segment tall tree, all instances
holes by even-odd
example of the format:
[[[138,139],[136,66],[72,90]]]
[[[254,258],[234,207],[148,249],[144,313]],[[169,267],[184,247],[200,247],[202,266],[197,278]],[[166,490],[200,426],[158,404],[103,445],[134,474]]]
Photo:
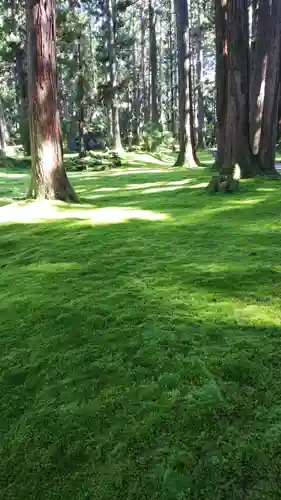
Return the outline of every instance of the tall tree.
[[[120,150],[122,147],[121,143],[120,126],[119,105],[117,91],[117,69],[116,46],[117,11],[116,6],[116,0],[105,0],[105,6],[107,25],[107,39],[108,59],[109,81],[110,85],[111,101],[112,136],[113,148]]]
[[[250,91],[250,136],[251,148],[259,163],[263,172],[272,175],[278,175],[275,169],[275,151],[277,132],[278,109],[280,85],[281,31],[281,4],[280,0],[261,0],[256,8],[258,12],[256,15],[257,19],[255,34],[255,39],[253,47],[251,84]]]
[[[193,140],[192,138],[193,134],[193,118],[191,101],[192,97],[191,59],[190,40],[190,32],[188,6],[188,0],[175,0],[175,4],[177,31],[178,54],[179,76],[179,114],[180,118],[179,125],[179,135],[180,151],[175,166],[181,166],[186,163],[189,167],[195,167],[196,163]]]
[[[247,177],[252,177],[256,175],[260,172],[250,146],[249,125],[249,58],[250,54],[249,49],[249,33],[248,0],[234,0],[227,2],[226,17],[226,38],[225,42],[221,44],[224,48],[224,57],[227,57],[227,104],[224,141],[220,142],[219,147],[223,149],[219,153],[219,158],[223,158],[223,162],[220,166],[220,170],[219,175],[214,176],[209,186],[210,191],[231,191],[237,188],[238,183],[240,176]],[[219,9],[221,9],[223,0],[217,0],[220,4]],[[220,88],[224,96],[225,89]]]
[[[159,122],[158,95],[157,76],[157,52],[156,29],[156,18],[155,9],[153,4],[153,0],[149,0],[149,7],[148,11],[149,19],[149,32],[150,54],[150,61],[151,83],[151,121],[156,124],[160,123]]]
[[[0,98],[0,156],[4,156],[6,154],[7,140],[7,132],[6,123],[5,119],[1,96]]]
[[[56,62],[56,39],[55,8],[53,0],[27,0],[28,58],[28,86],[31,152],[32,160],[32,172],[29,193],[30,197],[49,199],[55,199],[72,202],[77,200],[75,193],[68,180],[62,161],[62,150],[61,131],[58,104]]]

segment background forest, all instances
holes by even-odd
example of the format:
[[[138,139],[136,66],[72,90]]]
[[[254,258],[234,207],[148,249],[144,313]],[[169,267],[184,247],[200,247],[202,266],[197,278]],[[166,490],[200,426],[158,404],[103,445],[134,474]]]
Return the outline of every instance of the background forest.
[[[280,122],[281,0],[25,0],[1,0],[0,7],[0,499],[9,500],[279,500],[281,488],[281,370]]]

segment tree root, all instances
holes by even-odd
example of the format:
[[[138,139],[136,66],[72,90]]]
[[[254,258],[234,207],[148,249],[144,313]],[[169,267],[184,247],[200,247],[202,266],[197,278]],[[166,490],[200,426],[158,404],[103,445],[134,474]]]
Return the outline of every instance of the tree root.
[[[207,191],[211,193],[215,193],[219,192],[223,193],[230,192],[236,192],[239,188],[239,180],[234,178],[232,174],[225,176],[226,175],[222,175],[215,173],[217,174],[214,174],[208,186],[207,187]]]

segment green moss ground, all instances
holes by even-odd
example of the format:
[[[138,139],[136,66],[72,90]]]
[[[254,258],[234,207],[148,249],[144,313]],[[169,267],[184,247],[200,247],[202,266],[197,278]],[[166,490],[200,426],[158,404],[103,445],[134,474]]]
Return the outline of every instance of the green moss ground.
[[[275,181],[256,180],[243,182],[239,194],[208,196],[203,188],[210,175],[209,169],[175,169],[153,158],[128,156],[130,167],[102,173],[71,173],[71,180],[83,202],[79,207],[14,201],[26,192],[28,177],[24,170],[0,170],[0,408],[0,495],[3,500],[262,500],[281,499],[281,185]]]

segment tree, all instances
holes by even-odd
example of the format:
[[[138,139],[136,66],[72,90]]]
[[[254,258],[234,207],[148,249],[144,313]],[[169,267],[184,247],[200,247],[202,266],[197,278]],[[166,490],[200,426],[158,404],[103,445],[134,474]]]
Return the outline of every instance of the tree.
[[[252,63],[253,68],[252,70],[250,92],[250,138],[251,148],[259,163],[263,172],[268,175],[278,175],[275,169],[275,152],[277,132],[278,108],[280,84],[281,32],[281,4],[280,0],[260,0],[258,5],[256,14],[257,20],[254,36]]]
[[[107,25],[107,40],[108,60],[109,78],[111,98],[111,108],[112,130],[113,148],[118,150],[122,149],[120,132],[119,109],[117,98],[117,69],[116,46],[116,29],[117,19],[116,0],[106,0],[105,2]]]
[[[7,140],[7,131],[5,118],[4,113],[1,97],[0,98],[0,156],[4,156],[6,154]]]
[[[180,151],[175,166],[183,166],[186,162],[189,167],[196,167],[196,162],[194,148],[192,141],[193,132],[192,109],[191,101],[192,97],[191,59],[190,42],[190,31],[188,9],[188,4],[187,0],[175,0],[175,4],[177,31],[178,54],[179,76],[179,114],[180,118],[179,125],[179,135]]]
[[[56,40],[55,9],[53,0],[27,0],[28,57],[28,87],[31,153],[32,159],[32,171],[29,197],[49,199],[54,199],[71,202],[78,200],[68,180],[62,161],[62,144],[57,89],[56,58]]]
[[[157,82],[157,51],[156,32],[156,28],[155,11],[153,3],[153,0],[149,0],[149,6],[148,10],[149,20],[149,34],[150,56],[150,61],[151,83],[151,121],[155,124],[159,123],[158,95]]]
[[[227,85],[225,127],[224,139],[218,144],[221,149],[218,156],[223,162],[219,165],[220,169],[219,175],[214,176],[209,186],[210,191],[231,191],[237,188],[240,176],[247,177],[252,177],[258,174],[259,170],[255,159],[250,147],[249,126],[249,34],[248,0],[234,0],[227,3],[226,12],[226,32],[222,29],[217,32],[227,37],[222,41],[217,41],[217,46],[224,51],[223,57],[228,62],[223,66],[227,71]],[[222,92],[222,96],[218,96],[218,101],[223,102],[225,98],[225,90],[220,86],[217,90]],[[224,4],[223,0],[216,0],[220,3],[217,7],[220,16],[224,14],[222,10]],[[221,113],[225,112],[220,108]]]

